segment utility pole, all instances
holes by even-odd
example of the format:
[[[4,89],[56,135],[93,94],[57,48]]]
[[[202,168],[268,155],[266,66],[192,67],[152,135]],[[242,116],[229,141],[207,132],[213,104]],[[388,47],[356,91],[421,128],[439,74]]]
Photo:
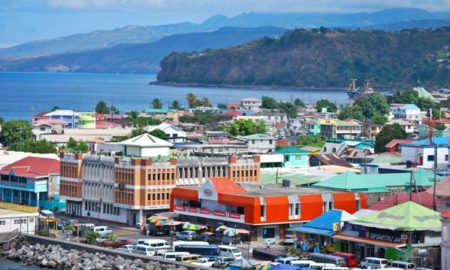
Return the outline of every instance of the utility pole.
[[[433,133],[432,120],[433,116],[432,114],[432,110],[430,107],[429,112],[429,123],[428,127],[429,131],[428,137],[429,136],[430,145],[433,146],[434,150],[434,163],[433,170],[434,174],[433,185],[433,210],[437,212],[436,195],[437,173],[438,152],[438,150],[436,142],[433,142]]]

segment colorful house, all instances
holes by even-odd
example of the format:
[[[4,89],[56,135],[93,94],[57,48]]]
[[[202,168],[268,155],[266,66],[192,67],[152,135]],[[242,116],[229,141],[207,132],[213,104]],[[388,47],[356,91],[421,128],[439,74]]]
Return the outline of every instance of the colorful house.
[[[38,157],[27,157],[3,167],[0,171],[0,201],[12,203],[29,205],[52,210],[55,208],[61,209],[65,209],[65,201],[59,199],[60,179],[60,161],[54,159]]]
[[[79,115],[79,121],[78,128],[89,129],[95,129],[96,127],[96,116],[95,112],[80,112]]]
[[[282,164],[282,167],[294,168],[306,168],[308,165],[309,156],[310,152],[297,147],[285,147],[273,152],[275,154],[281,154],[284,156],[284,160]]]
[[[350,221],[345,226],[341,233],[334,235],[336,249],[340,251],[356,254],[359,258],[370,257],[378,257],[393,260],[412,261],[417,265],[421,265],[424,262],[429,265],[422,265],[433,269],[438,269],[440,260],[439,251],[441,240],[441,228],[440,213],[434,211],[410,201],[370,215]],[[418,253],[424,250],[427,255],[426,259],[422,261]]]
[[[307,222],[333,209],[338,209],[353,213],[367,206],[367,199],[363,193],[325,191],[311,188],[275,185],[263,185],[251,183],[236,183],[227,178],[209,178],[201,187],[194,186],[176,187],[172,190],[170,198],[170,210],[178,214],[180,218],[214,228],[224,224],[230,227],[235,227],[249,230],[252,240],[278,241],[284,239],[287,228]]]

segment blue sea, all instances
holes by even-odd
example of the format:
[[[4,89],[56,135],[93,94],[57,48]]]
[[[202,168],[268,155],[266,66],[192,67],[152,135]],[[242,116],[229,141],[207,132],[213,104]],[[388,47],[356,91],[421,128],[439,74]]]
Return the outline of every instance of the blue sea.
[[[20,270],[24,269],[31,270],[42,270],[42,268],[35,266],[30,266],[19,262],[11,261],[6,259],[2,259],[1,261],[0,259],[0,269],[5,270]]]
[[[127,112],[133,110],[142,111],[150,106],[151,101],[155,98],[160,98],[165,106],[176,99],[182,104],[186,104],[185,97],[187,93],[192,92],[199,98],[207,97],[215,104],[219,103],[238,102],[241,98],[252,97],[270,96],[280,100],[292,101],[298,97],[307,103],[312,102],[325,98],[342,105],[349,101],[344,88],[338,89],[259,88],[193,87],[178,87],[154,85],[148,83],[156,80],[156,75],[114,74],[68,73],[36,73],[0,72],[0,117],[6,119],[20,119],[29,120],[33,114],[44,111],[49,111],[54,105],[64,109],[70,109],[83,112],[93,111],[98,101],[102,100],[116,107],[122,112]]]

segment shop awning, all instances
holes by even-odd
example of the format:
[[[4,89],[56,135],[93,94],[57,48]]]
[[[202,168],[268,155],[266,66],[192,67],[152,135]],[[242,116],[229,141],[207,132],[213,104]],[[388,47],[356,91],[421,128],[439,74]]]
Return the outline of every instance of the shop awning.
[[[339,234],[333,236],[333,238],[346,241],[355,242],[380,246],[398,248],[406,246],[406,244],[390,242],[378,240],[369,239],[367,238],[350,236]]]
[[[332,231],[324,229],[314,228],[302,226],[298,226],[300,227],[290,228],[292,229],[287,229],[288,231],[304,233],[313,234],[323,235],[328,236],[333,236],[335,233]]]

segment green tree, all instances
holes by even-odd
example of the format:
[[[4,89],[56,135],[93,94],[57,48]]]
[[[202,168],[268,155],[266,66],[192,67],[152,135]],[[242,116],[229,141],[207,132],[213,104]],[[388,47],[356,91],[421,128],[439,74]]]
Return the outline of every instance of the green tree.
[[[151,125],[158,125],[162,122],[160,120],[152,117],[138,117],[136,121],[136,126],[141,127],[145,127]]]
[[[190,108],[193,108],[197,106],[198,102],[197,97],[192,93],[188,93],[186,96],[186,100],[188,104],[189,109]]]
[[[74,225],[72,224],[66,226],[62,229],[65,231],[71,231],[72,233],[72,235],[74,235],[76,231],[76,229]]]
[[[88,148],[88,146],[87,142],[83,141],[76,141],[74,138],[70,137],[67,143],[67,149],[71,152],[79,153],[79,152],[83,153],[87,152]]]
[[[110,113],[113,114],[119,114],[120,112],[117,107],[116,108],[113,104],[110,108]]]
[[[20,143],[24,142],[26,139],[30,139],[32,135],[31,125],[28,122],[20,120],[9,120],[11,121],[7,121],[2,124],[2,129],[0,133],[4,138],[7,144]]]
[[[227,104],[222,103],[218,103],[217,106],[219,109],[223,109],[224,110],[228,109],[228,108]]]
[[[298,107],[304,107],[305,105],[303,101],[299,98],[296,98],[294,101],[294,105]]]
[[[14,143],[9,145],[8,149],[12,151],[19,151],[35,153],[56,153],[56,147],[54,143],[44,140],[39,140],[35,141],[31,139],[26,139],[26,140],[20,143]]]
[[[1,116],[0,119],[0,125],[4,123],[4,120]]]
[[[442,131],[446,129],[446,125],[442,123],[438,123],[434,128],[437,130]]]
[[[135,137],[143,134],[146,133],[144,129],[142,127],[138,127],[138,128],[132,130],[131,137]]]
[[[96,232],[90,231],[85,234],[86,243],[91,244],[96,244],[96,239],[101,236],[100,235],[100,234]]]
[[[295,105],[289,102],[280,102],[279,105],[280,110],[284,112],[288,117],[289,118],[295,118],[298,116],[297,109]]]
[[[389,105],[385,96],[379,93],[376,92],[368,95],[364,95],[355,103],[362,109],[365,119],[372,119],[372,117],[376,114],[385,115],[389,113],[390,109]]]
[[[196,118],[194,116],[188,115],[183,115],[179,117],[179,121],[182,123],[194,123],[196,122]]]
[[[380,152],[384,152],[385,150],[385,145],[389,142],[394,139],[402,139],[406,138],[406,134],[405,132],[398,123],[393,123],[395,124],[384,126],[380,132],[376,137],[375,151],[379,153]]]
[[[161,109],[162,107],[162,103],[160,99],[159,98],[155,98],[154,100],[153,98],[152,104],[152,108],[155,109]]]
[[[330,100],[324,99],[322,99],[316,102],[316,106],[317,112],[321,112],[322,110],[322,108],[327,108],[327,111],[330,112],[335,112],[337,111],[337,107],[335,103],[328,101]]]
[[[319,135],[307,134],[309,135],[300,136],[297,141],[297,145],[300,147],[308,146],[317,147],[321,148],[326,142],[325,138],[323,136]]]
[[[210,107],[212,107],[212,103],[210,101],[207,97],[204,97],[200,102],[201,106]]]
[[[338,115],[338,119],[342,120],[349,119],[347,118],[355,119],[360,121],[364,120],[364,118],[363,111],[359,105],[344,105],[340,110]]]
[[[137,120],[139,116],[139,112],[135,111],[130,111],[132,112],[128,113],[127,118],[132,123],[133,127],[136,127],[137,123]]]
[[[66,145],[68,149],[75,149],[77,146],[77,142],[74,138],[70,137]]]
[[[166,140],[168,136],[167,135],[165,132],[160,129],[156,129],[148,133],[151,135],[161,139]]]
[[[396,103],[413,104],[417,104],[419,99],[418,92],[417,92],[413,90],[409,90],[407,91],[397,92],[393,95],[392,99],[392,103]]]
[[[383,125],[387,123],[388,122],[388,118],[384,115],[377,113],[376,113],[372,116],[371,120],[373,123]]]
[[[98,113],[106,114],[110,113],[110,110],[106,103],[107,102],[101,101],[99,101],[96,106],[95,108],[95,112]]]
[[[256,120],[255,123],[256,133],[258,134],[262,134],[267,132],[267,126],[265,121],[263,120]]]
[[[234,136],[245,136],[260,133],[264,133],[266,129],[265,123],[258,122],[254,122],[250,120],[240,119],[241,120],[234,121],[231,126],[229,130],[230,134]]]
[[[53,106],[51,110],[52,112],[60,109],[60,107],[56,105],[54,106]]]
[[[274,109],[278,108],[278,101],[271,97],[267,96],[262,96],[262,108],[269,109]]]
[[[181,106],[178,100],[174,100],[171,104],[170,109],[174,109],[179,110],[181,109]]]

